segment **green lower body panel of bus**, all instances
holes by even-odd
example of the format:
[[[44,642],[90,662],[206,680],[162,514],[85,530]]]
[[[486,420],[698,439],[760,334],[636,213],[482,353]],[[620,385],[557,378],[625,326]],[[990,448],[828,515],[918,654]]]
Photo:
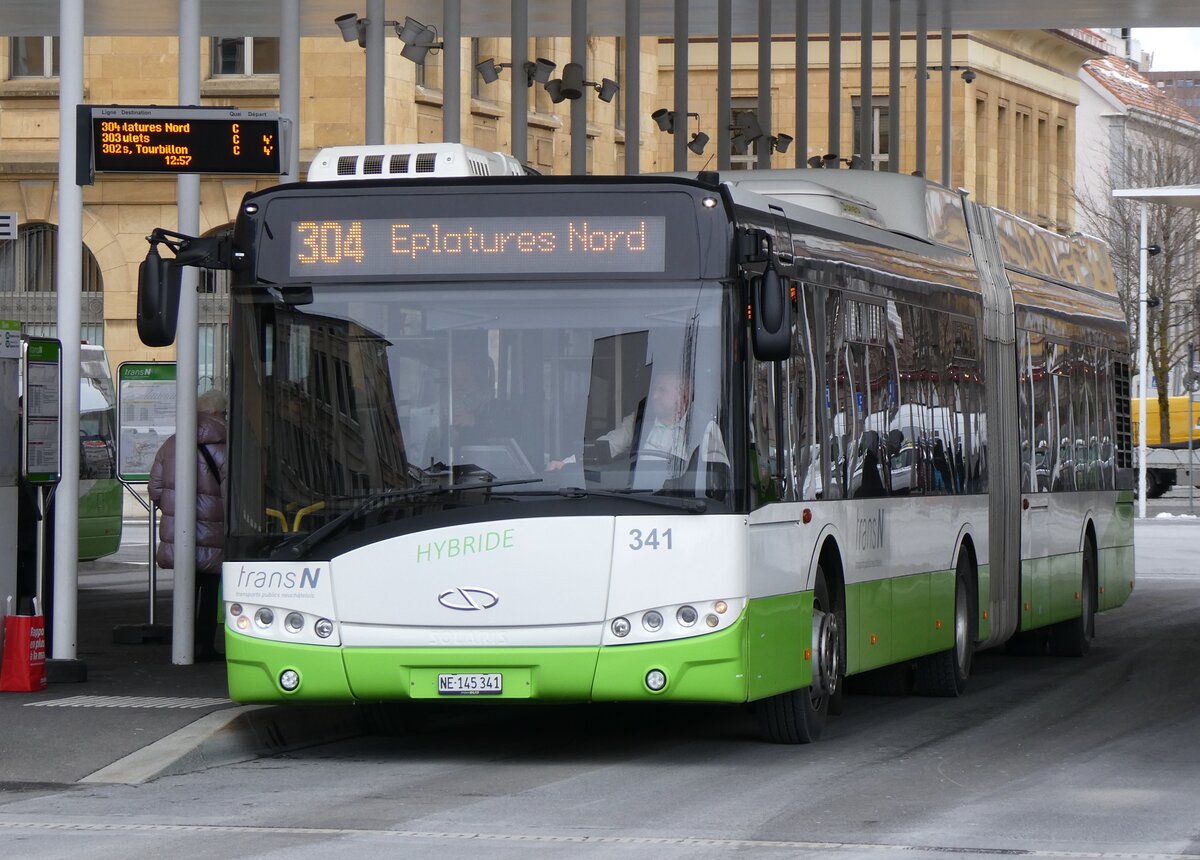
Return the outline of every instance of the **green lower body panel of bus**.
[[[803,650],[811,640],[811,596],[810,592],[751,601],[746,613],[727,629],[710,634],[658,643],[592,647],[437,648],[342,648],[272,642],[226,630],[226,654],[230,697],[239,702],[330,701],[390,701],[411,699],[589,701],[664,700],[706,702],[743,702],[776,692],[808,686],[812,668]],[[448,695],[438,689],[443,675],[500,676],[500,689],[465,695]],[[280,684],[280,676],[289,669],[299,674],[299,685],[289,693]],[[657,692],[648,687],[647,675],[655,669],[665,675],[666,685]]]

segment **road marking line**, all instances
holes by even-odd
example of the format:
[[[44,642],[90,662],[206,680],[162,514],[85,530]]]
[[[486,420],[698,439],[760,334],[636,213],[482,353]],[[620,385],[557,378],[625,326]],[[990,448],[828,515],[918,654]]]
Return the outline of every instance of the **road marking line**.
[[[197,709],[231,704],[230,700],[222,698],[203,698],[132,696],[88,696],[84,695],[52,700],[26,703],[27,707],[111,708]]]
[[[1,830],[174,833],[181,832],[250,835],[284,835],[307,836],[323,839],[333,836],[372,836],[411,840],[439,840],[614,845],[661,845],[699,847],[890,852],[935,852],[942,855],[1004,855],[1047,858],[1098,858],[1102,860],[1195,860],[1195,854],[1139,852],[1096,852],[960,846],[931,846],[872,843],[702,838],[698,837],[648,837],[548,834],[515,834],[438,831],[209,825],[8,821],[0,821]]]

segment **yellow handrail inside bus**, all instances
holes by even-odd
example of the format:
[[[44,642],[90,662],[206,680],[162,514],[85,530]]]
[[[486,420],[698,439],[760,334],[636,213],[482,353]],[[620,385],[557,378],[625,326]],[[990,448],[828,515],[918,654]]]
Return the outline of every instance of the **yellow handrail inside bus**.
[[[304,507],[297,511],[294,520],[292,528],[292,532],[298,532],[303,518],[307,515],[324,509],[326,504],[323,500]]]
[[[271,508],[266,508],[265,511],[268,517],[278,520],[284,533],[288,533],[288,526],[287,519],[281,511]]]

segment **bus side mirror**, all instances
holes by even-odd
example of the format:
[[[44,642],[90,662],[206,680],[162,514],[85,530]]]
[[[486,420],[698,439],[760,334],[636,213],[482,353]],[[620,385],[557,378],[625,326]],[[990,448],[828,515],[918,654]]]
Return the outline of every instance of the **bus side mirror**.
[[[137,329],[139,337],[146,346],[157,347],[169,346],[175,341],[181,284],[182,269],[174,260],[161,258],[156,245],[152,244],[146,258],[139,266],[137,306]]]
[[[761,361],[781,361],[790,357],[792,335],[790,321],[790,285],[788,280],[782,277],[772,268],[767,268],[761,276],[754,276],[751,280],[752,347],[755,357]]]

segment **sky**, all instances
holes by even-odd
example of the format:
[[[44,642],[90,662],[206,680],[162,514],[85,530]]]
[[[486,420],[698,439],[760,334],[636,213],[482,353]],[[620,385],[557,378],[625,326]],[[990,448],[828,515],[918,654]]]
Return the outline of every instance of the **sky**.
[[[1143,50],[1155,55],[1150,71],[1191,71],[1200,70],[1200,28],[1134,28],[1133,37],[1140,41]]]

